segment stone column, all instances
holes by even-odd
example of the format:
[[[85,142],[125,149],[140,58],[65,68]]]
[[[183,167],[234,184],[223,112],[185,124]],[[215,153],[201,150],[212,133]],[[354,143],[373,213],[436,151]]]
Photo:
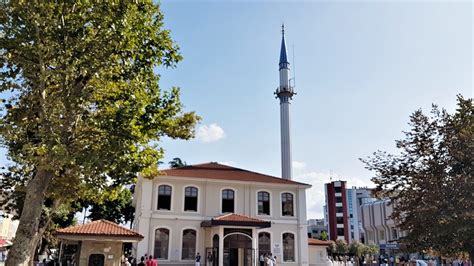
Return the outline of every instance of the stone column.
[[[218,232],[219,238],[219,259],[219,265],[223,265],[224,254],[223,249],[224,251],[224,230],[222,226],[219,226],[219,234]]]

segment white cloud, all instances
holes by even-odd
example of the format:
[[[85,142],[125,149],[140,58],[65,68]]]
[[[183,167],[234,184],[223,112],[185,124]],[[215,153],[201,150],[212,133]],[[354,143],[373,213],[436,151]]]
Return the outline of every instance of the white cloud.
[[[205,143],[214,142],[219,140],[225,137],[225,133],[223,129],[218,125],[214,123],[213,124],[207,125],[203,125],[199,126],[196,132],[196,139],[197,139]]]
[[[292,160],[292,165],[295,170],[300,170],[305,168],[306,167],[306,163],[305,162],[293,161]]]
[[[308,219],[315,218],[324,218],[323,206],[325,205],[325,197],[324,184],[330,182],[330,175],[333,181],[338,180],[342,180],[347,181],[347,188],[350,188],[354,186],[361,187],[367,186],[372,187],[374,186],[372,182],[367,178],[358,178],[346,176],[341,176],[337,174],[332,174],[328,171],[324,171],[320,172],[309,172],[295,175],[295,181],[306,183],[312,185],[311,189],[306,190],[307,217]]]

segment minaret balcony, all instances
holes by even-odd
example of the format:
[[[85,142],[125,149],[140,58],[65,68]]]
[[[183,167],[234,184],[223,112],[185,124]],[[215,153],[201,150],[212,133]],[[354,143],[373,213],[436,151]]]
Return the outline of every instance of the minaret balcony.
[[[277,97],[284,96],[292,97],[293,95],[297,95],[296,94],[293,89],[293,87],[289,86],[291,87],[278,87],[275,92],[274,94],[278,95],[277,96]]]

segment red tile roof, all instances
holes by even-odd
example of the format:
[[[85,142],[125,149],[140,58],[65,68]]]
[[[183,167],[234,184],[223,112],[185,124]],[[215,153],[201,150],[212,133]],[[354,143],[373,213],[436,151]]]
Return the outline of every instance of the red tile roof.
[[[0,247],[4,247],[11,246],[12,244],[11,242],[5,239],[0,239]]]
[[[243,215],[232,213],[219,216],[206,221],[201,222],[201,227],[208,227],[226,225],[238,226],[242,226],[257,227],[262,228],[271,227],[271,222],[262,220],[255,218]]]
[[[212,163],[199,164],[164,170],[160,171],[164,175],[178,177],[188,177],[208,179],[214,179],[238,181],[258,182],[267,183],[271,183],[293,185],[299,185],[310,186],[310,185],[303,183],[272,176],[263,174],[229,166],[211,162]]]
[[[308,245],[326,246],[329,246],[331,242],[332,241],[328,241],[320,240],[316,239],[308,238]]]
[[[96,236],[103,236],[126,237],[143,238],[142,235],[134,231],[130,230],[110,221],[104,220],[103,219],[80,225],[72,226],[65,228],[56,230],[55,235],[73,235]]]
[[[230,221],[249,222],[266,222],[266,221],[251,217],[243,215],[232,213],[228,213],[230,214],[225,214],[221,216],[214,218],[213,219],[213,220],[224,221]]]

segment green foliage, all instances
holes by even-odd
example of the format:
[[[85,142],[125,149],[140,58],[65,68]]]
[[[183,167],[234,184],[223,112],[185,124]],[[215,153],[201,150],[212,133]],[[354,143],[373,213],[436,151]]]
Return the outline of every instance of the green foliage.
[[[187,163],[181,159],[177,157],[175,158],[174,158],[169,162],[169,166],[172,168],[177,168],[182,167],[187,165]]]
[[[8,1],[0,7],[0,91],[10,96],[2,100],[5,104],[0,113],[0,142],[8,151],[8,157],[14,164],[14,173],[8,172],[2,177],[2,191],[7,194],[18,193],[14,197],[17,211],[22,205],[21,197],[45,206],[45,199],[51,200],[52,211],[59,206],[67,206],[78,199],[100,202],[109,186],[116,187],[133,182],[138,174],[149,177],[157,173],[157,162],[163,155],[163,150],[156,145],[162,136],[183,139],[193,138],[195,125],[199,118],[192,112],[184,113],[178,88],[163,90],[159,88],[158,67],[174,67],[181,58],[177,45],[171,40],[169,31],[163,29],[163,16],[158,6],[149,1],[88,2]],[[22,239],[37,229],[38,214],[31,210],[37,208],[32,206],[27,212],[23,209],[20,225],[24,225],[15,239]]]
[[[328,235],[326,231],[322,231],[319,239],[324,241],[328,240]]]
[[[374,244],[370,244],[368,245],[364,245],[362,249],[362,254],[365,255],[373,255],[378,254],[379,250],[378,246]]]
[[[375,152],[373,156],[363,161],[368,169],[375,172],[376,176],[372,179],[377,186],[377,191],[380,196],[391,198],[394,208],[393,217],[402,229],[408,231],[408,236],[401,239],[407,248],[414,251],[435,250],[443,254],[451,254],[461,252],[468,252],[474,258],[474,179],[473,175],[474,135],[474,117],[473,98],[468,99],[458,96],[458,107],[455,113],[450,114],[434,105],[430,116],[426,115],[419,109],[410,116],[410,130],[405,133],[405,138],[396,142],[397,147],[401,153],[397,155],[389,154],[381,151]]]
[[[327,249],[328,254],[332,255],[333,256],[336,252],[336,243],[334,241],[330,240]]]
[[[98,220],[103,219],[107,220],[112,221],[119,224],[123,223],[132,222],[134,218],[134,213],[135,209],[132,205],[132,193],[129,188],[122,187],[124,188],[116,188],[106,192],[102,193],[103,200],[95,202],[91,202],[89,212],[91,213],[87,216],[92,220]]]
[[[339,255],[347,254],[348,250],[348,246],[346,241],[341,239],[339,239],[335,241],[336,249],[336,253],[341,254]]]
[[[365,245],[358,241],[357,240],[353,240],[349,245],[348,250],[349,253],[355,256],[360,257],[361,257],[364,252]]]
[[[6,100],[0,131],[3,143],[8,149],[9,158],[18,164],[41,168],[52,172],[55,177],[51,193],[77,197],[83,191],[77,186],[95,190],[108,186],[107,178],[113,184],[133,181],[137,173],[154,168],[163,151],[152,144],[162,136],[187,139],[193,136],[193,128],[197,120],[195,113],[182,113],[182,106],[179,100],[179,90],[162,91],[158,86],[159,76],[153,72],[156,66],[174,66],[180,59],[177,46],[171,41],[168,31],[162,29],[162,16],[158,8],[150,2],[143,2],[139,4],[123,1],[119,3],[105,2],[101,4],[71,3],[54,4],[46,2],[34,5],[11,2],[0,14],[3,36],[1,44],[2,56],[0,60],[2,67],[0,89],[13,91],[15,96]]]

